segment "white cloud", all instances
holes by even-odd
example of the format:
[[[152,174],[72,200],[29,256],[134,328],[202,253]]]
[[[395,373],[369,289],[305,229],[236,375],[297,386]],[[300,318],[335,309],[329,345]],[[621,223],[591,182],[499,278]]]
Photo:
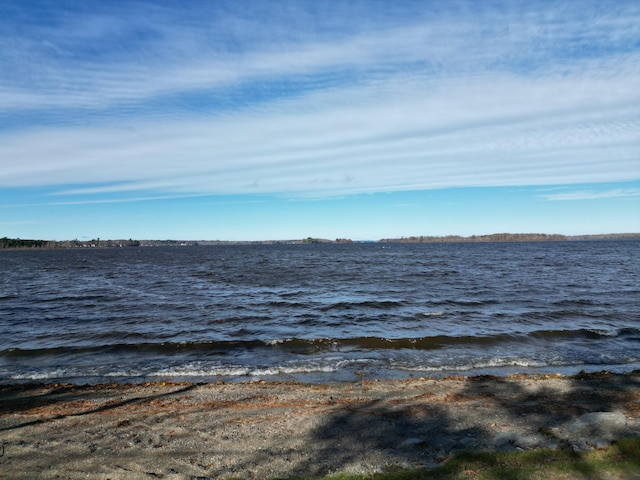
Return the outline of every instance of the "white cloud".
[[[567,70],[576,69],[576,59],[564,54],[561,48],[591,47],[594,43],[607,48],[625,46],[640,36],[640,11],[629,8],[620,16],[602,13],[587,20],[589,28],[585,29],[585,18],[576,12],[569,15],[549,9],[511,14],[494,10],[429,17],[427,8],[414,19],[400,25],[378,19],[373,28],[329,34],[300,15],[290,28],[294,33],[286,35],[277,30],[283,25],[271,25],[259,18],[241,21],[236,17],[205,13],[197,21],[191,17],[184,23],[175,20],[184,13],[157,8],[150,11],[115,11],[110,15],[67,15],[61,29],[42,28],[33,34],[0,40],[5,59],[0,61],[0,105],[5,109],[56,107],[104,108],[121,106],[123,102],[147,102],[159,96],[214,89],[251,82],[341,72],[357,76],[385,75],[390,72],[439,77],[474,76],[490,70],[532,69],[535,73],[540,67]],[[137,38],[138,31],[146,31],[151,38],[145,42]],[[228,50],[229,41],[240,43],[238,51]],[[251,29],[266,32],[257,38]],[[353,11],[354,18],[366,12]],[[325,14],[331,18],[333,6]],[[96,53],[87,45],[96,45]]]
[[[267,193],[319,195],[459,186],[557,184],[634,180],[640,177],[637,154],[640,143],[640,92],[629,106],[629,83],[640,78],[618,77],[605,83],[621,95],[590,101],[604,85],[599,79],[584,82],[581,96],[572,91],[573,78],[533,82],[510,75],[464,83],[432,84],[429,92],[419,85],[408,86],[403,83],[335,90],[273,105],[263,111],[242,111],[208,120],[192,121],[141,122],[131,129],[99,127],[54,128],[5,136],[0,144],[0,158],[7,159],[0,177],[3,186],[88,185],[74,189],[76,194],[142,191],[192,193]]]
[[[630,5],[622,16],[610,11],[596,16],[536,9],[511,15],[486,11],[445,15],[432,21],[423,16],[407,24],[375,22],[367,28],[326,32],[303,21],[291,34],[280,24],[252,33],[255,23],[238,20],[207,27],[208,17],[181,24],[159,6],[146,17],[95,16],[71,22],[71,29],[39,31],[45,40],[34,46],[34,38],[4,36],[0,45],[7,54],[0,66],[0,108],[15,114],[45,113],[61,123],[0,133],[0,186],[57,186],[59,195],[95,197],[93,201],[120,201],[121,196],[143,199],[175,195],[263,193],[310,196],[461,186],[569,184],[639,180],[640,118],[640,54],[630,41],[640,36],[640,13]],[[244,84],[258,100],[239,105],[225,103],[224,88]],[[134,39],[131,49],[118,45],[136,29],[145,31],[153,40]],[[260,91],[266,80],[284,85],[284,95]],[[105,51],[80,53],[89,39]],[[179,97],[206,92],[209,97],[197,97],[184,106]],[[241,43],[234,51],[227,46],[235,38]],[[588,53],[597,46],[609,54]]]
[[[594,200],[618,198],[636,199],[640,199],[640,189],[611,189],[613,190],[603,191],[583,190],[551,194],[541,195],[542,198],[552,201],[565,201],[588,200]]]

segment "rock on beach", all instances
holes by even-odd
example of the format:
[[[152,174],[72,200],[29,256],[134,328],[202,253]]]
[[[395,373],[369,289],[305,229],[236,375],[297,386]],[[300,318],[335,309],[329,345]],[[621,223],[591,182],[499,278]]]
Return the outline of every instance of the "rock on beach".
[[[575,435],[596,435],[612,439],[624,433],[627,429],[627,420],[625,416],[622,412],[617,411],[615,412],[593,412],[582,415],[577,419],[571,423],[567,430]]]

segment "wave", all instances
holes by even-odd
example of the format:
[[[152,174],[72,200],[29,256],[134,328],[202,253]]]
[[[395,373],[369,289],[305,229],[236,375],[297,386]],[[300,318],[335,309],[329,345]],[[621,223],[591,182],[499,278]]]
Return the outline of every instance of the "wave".
[[[441,300],[432,300],[428,303],[434,306],[454,306],[475,307],[495,305],[501,303],[498,299],[487,299],[477,300],[473,299],[469,300],[463,300],[443,299]]]
[[[465,347],[483,350],[493,347],[544,342],[551,343],[563,343],[582,340],[593,341],[612,339],[635,342],[640,341],[640,328],[629,327],[612,330],[583,329],[571,330],[540,330],[529,332],[480,336],[455,336],[441,335],[411,338],[389,338],[370,336],[365,336],[346,338],[287,338],[240,340],[214,340],[187,342],[159,342],[123,343],[76,346],[64,346],[34,349],[10,348],[0,351],[0,357],[56,356],[65,354],[94,353],[127,354],[155,354],[166,355],[186,353],[216,354],[227,354],[240,350],[277,349],[296,354],[312,354],[324,351],[359,350],[435,350],[451,347]]]
[[[336,381],[350,381],[361,375],[371,375],[375,378],[406,378],[407,373],[411,376],[425,374],[436,377],[455,373],[469,375],[493,374],[498,375],[528,372],[547,372],[573,374],[583,371],[629,372],[640,368],[640,357],[618,358],[614,363],[596,359],[588,360],[576,358],[535,358],[519,355],[501,357],[485,356],[477,358],[450,359],[440,363],[403,361],[395,358],[383,363],[376,359],[367,357],[351,358],[336,357],[307,362],[284,362],[268,365],[225,364],[213,361],[189,361],[163,365],[146,363],[123,366],[116,363],[95,365],[69,365],[9,371],[0,367],[0,385],[7,383],[66,381],[77,383],[124,382],[140,382],[167,379],[175,381],[210,381],[223,379],[227,381],[243,381],[254,379],[288,380],[325,383],[329,379]]]
[[[0,294],[0,301],[8,300],[19,299],[20,298],[18,294],[12,294],[8,293],[10,294]]]
[[[333,303],[321,307],[318,309],[325,312],[333,310],[340,310],[356,308],[359,309],[363,308],[374,309],[391,309],[399,307],[403,305],[403,302],[390,300],[375,301],[371,300],[366,300],[364,301],[346,301]]]
[[[45,295],[38,301],[45,304],[51,303],[80,302],[94,302],[98,303],[102,302],[119,300],[119,298],[115,296],[106,294],[85,293],[75,295],[71,294],[49,295]]]

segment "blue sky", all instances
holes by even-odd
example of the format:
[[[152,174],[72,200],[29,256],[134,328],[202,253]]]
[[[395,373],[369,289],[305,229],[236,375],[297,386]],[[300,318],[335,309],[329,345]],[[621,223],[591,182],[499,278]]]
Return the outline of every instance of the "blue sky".
[[[283,239],[308,237],[371,239],[397,236],[531,232],[580,234],[640,231],[640,5],[635,1],[512,1],[216,1],[24,1],[0,2],[0,236],[53,239],[92,238]]]

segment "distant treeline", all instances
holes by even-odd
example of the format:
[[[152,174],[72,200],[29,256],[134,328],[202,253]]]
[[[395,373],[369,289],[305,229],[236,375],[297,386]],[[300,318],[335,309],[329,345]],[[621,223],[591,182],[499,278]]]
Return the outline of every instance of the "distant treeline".
[[[587,235],[571,236],[570,239],[573,240],[623,240],[640,239],[640,233],[618,233],[616,234],[607,234]]]
[[[23,249],[38,248],[45,249],[68,248],[84,248],[97,247],[104,248],[113,247],[140,246],[140,242],[136,240],[110,240],[102,241],[99,239],[95,239],[87,241],[72,240],[60,241],[35,240],[4,237],[0,239],[0,249]]]
[[[46,247],[49,242],[44,240],[13,239],[11,238],[4,237],[0,239],[0,248],[41,248]]]
[[[488,235],[474,235],[466,237],[454,235],[444,236],[416,236],[396,238],[382,239],[379,242],[416,243],[432,243],[483,242],[533,242],[556,241],[591,240],[638,239],[640,235],[639,233],[613,234],[569,236],[558,234],[524,233],[497,233]]]
[[[106,240],[96,239],[81,241],[76,239],[61,241],[36,240],[2,237],[0,241],[0,249],[29,249],[33,248],[48,249],[71,248],[99,248],[177,246],[212,245],[245,245],[268,244],[314,244],[337,243],[354,243],[350,238],[339,238],[332,240],[309,237],[297,240],[259,241],[223,241],[219,240],[203,241],[157,240]],[[627,233],[569,236],[557,234],[525,233],[498,233],[487,235],[474,235],[466,237],[457,235],[439,236],[416,236],[382,239],[378,242],[395,243],[451,243],[462,242],[466,243],[475,242],[524,242],[610,240],[623,240],[640,239],[640,233]]]

